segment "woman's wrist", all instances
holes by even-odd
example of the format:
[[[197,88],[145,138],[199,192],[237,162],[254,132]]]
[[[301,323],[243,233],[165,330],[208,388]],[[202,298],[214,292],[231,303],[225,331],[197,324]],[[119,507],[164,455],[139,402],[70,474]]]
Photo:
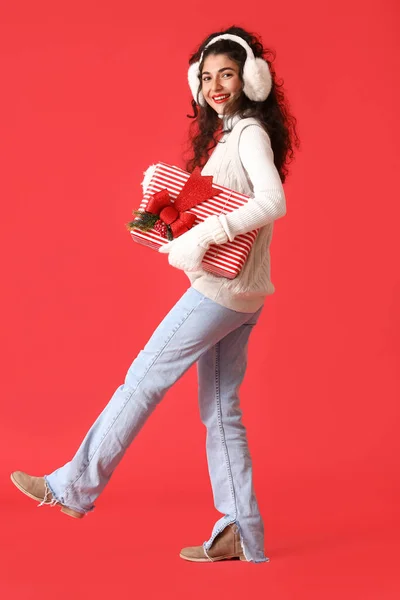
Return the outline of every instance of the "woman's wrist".
[[[228,236],[219,219],[218,215],[212,215],[203,222],[196,226],[197,233],[198,237],[198,244],[204,248],[208,248],[211,244],[215,244],[219,245],[224,243],[228,241]]]

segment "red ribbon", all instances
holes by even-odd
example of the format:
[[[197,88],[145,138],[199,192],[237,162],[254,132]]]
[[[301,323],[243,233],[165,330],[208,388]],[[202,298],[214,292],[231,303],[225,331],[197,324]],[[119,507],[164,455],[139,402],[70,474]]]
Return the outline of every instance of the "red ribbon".
[[[188,212],[189,209],[218,194],[218,190],[212,187],[212,176],[202,176],[200,168],[196,167],[184,185],[174,203],[172,203],[168,190],[165,188],[154,194],[149,201],[145,210],[152,214],[158,215],[163,222],[170,227],[174,238],[178,237],[190,229],[193,225],[196,219],[196,215],[192,213]]]

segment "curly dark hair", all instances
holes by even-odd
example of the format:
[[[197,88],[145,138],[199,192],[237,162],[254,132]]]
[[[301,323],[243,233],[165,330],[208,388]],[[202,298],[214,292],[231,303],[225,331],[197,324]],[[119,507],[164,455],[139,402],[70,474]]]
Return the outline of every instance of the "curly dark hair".
[[[272,88],[266,100],[262,102],[251,101],[243,92],[225,108],[224,115],[233,115],[238,114],[242,117],[253,117],[257,119],[269,135],[274,156],[274,162],[283,184],[289,172],[287,167],[294,157],[294,146],[299,148],[300,142],[296,129],[297,118],[290,114],[289,107],[283,88],[283,80],[277,81],[273,63],[276,57],[275,50],[264,48],[256,34],[250,33],[240,27],[232,26],[225,30],[210,34],[201,44],[197,50],[189,59],[189,65],[199,60],[203,50],[204,54],[200,67],[201,74],[205,58],[211,54],[225,54],[239,65],[239,75],[243,84],[243,68],[247,55],[246,50],[240,45],[230,40],[220,40],[205,48],[209,41],[215,37],[226,33],[240,36],[250,45],[255,56],[263,58],[268,64],[271,73],[272,83]],[[193,119],[189,131],[189,152],[193,155],[186,163],[186,170],[191,173],[197,165],[201,167],[207,162],[211,151],[218,143],[217,137],[221,122],[216,112],[207,103],[205,107],[199,105],[192,99],[193,114],[186,117]],[[199,92],[201,89],[201,82],[199,78]]]

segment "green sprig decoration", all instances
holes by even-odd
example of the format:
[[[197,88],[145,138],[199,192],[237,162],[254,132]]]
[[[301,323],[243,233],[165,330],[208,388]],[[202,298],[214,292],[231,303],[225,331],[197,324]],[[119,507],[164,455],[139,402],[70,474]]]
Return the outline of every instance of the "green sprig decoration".
[[[153,228],[155,224],[159,219],[159,216],[145,211],[136,210],[132,212],[136,216],[140,218],[130,222],[126,224],[127,229],[129,230],[137,228],[143,231],[147,231]]]

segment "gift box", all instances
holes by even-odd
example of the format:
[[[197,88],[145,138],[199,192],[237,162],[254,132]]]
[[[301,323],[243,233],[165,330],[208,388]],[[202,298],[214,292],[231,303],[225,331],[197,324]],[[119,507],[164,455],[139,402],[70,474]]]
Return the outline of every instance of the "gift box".
[[[211,176],[202,176],[199,167],[190,174],[178,167],[159,162],[151,168],[152,172],[141,203],[136,214],[136,219],[128,225],[133,240],[157,250],[170,240],[180,235],[212,215],[227,214],[248,202],[250,197],[214,183]],[[259,231],[256,230],[236,236],[234,241],[218,245],[212,244],[203,257],[202,267],[205,271],[231,279],[237,276],[247,259]],[[151,226],[146,230],[138,228],[137,223],[145,218]]]

